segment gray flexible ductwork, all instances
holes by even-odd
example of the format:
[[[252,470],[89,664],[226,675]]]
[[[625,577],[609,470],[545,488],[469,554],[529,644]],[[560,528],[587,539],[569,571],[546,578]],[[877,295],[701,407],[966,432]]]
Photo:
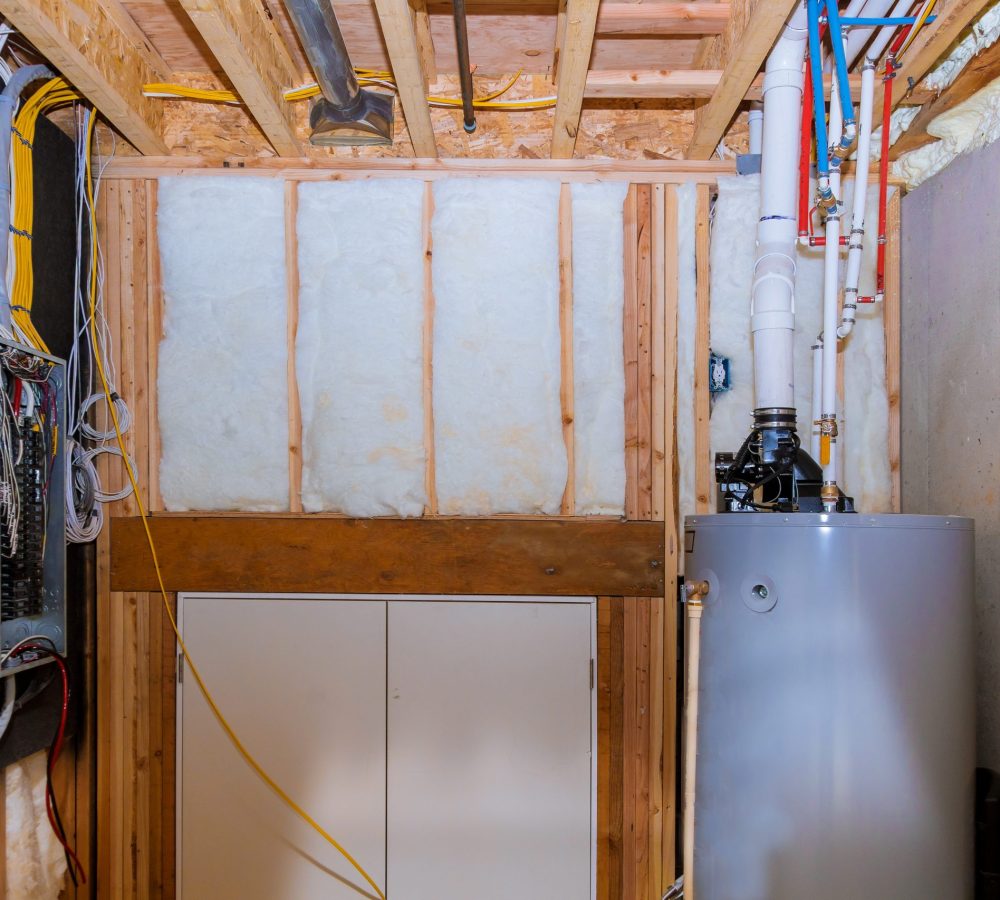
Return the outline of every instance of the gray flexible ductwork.
[[[33,81],[55,77],[55,73],[45,65],[34,65],[20,68],[16,70],[0,94],[0,233],[3,239],[3,246],[0,250],[0,326],[9,332],[12,327],[12,320],[9,293],[7,287],[7,271],[8,263],[7,242],[9,238],[11,221],[11,188],[9,160],[10,156],[14,113],[21,93]]]

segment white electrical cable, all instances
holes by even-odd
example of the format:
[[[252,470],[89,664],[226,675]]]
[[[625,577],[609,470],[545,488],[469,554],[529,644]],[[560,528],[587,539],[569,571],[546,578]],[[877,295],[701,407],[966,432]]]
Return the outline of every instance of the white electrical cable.
[[[87,229],[92,219],[92,207],[86,191],[87,135],[91,112],[77,107],[77,233],[76,288],[74,308],[74,341],[67,363],[67,405],[68,437],[65,449],[65,472],[66,535],[71,542],[83,542],[95,539],[104,524],[103,504],[124,499],[133,492],[128,482],[118,491],[104,490],[94,461],[102,454],[121,457],[119,449],[108,442],[115,441],[115,431],[106,420],[103,428],[95,420],[95,413],[103,407],[104,393],[91,391],[92,368],[96,350],[105,362],[105,369],[121,431],[127,431],[131,423],[131,413],[125,401],[114,390],[116,375],[111,351],[112,336],[104,314],[104,263],[100,242],[95,243],[97,251],[91,259],[91,241]],[[111,160],[96,160],[93,201],[98,202],[104,170]],[[95,320],[91,329],[91,305],[88,286],[96,280],[97,290],[93,305]],[[96,332],[97,344],[95,348],[93,336]]]
[[[0,713],[0,739],[1,741],[8,728],[13,715],[16,698],[16,687],[14,675],[10,675],[5,678],[5,691],[3,707]]]

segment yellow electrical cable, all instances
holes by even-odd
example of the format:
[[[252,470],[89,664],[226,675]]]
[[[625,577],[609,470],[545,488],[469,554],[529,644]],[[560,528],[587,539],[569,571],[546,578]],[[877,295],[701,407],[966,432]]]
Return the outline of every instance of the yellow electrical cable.
[[[920,12],[917,19],[903,44],[895,55],[895,61],[898,63],[902,56],[909,47],[919,32],[925,25],[927,20],[936,4],[936,0],[929,0]]]
[[[240,104],[239,98],[232,91],[196,88],[170,83],[150,83],[143,86],[143,91],[146,96],[168,99],[182,99],[213,103]],[[555,105],[556,97],[526,98],[517,100],[497,101],[496,99],[510,90],[523,72],[519,70],[503,86],[473,100],[473,107],[479,109],[504,110],[528,110],[549,108]],[[390,72],[366,69],[355,69],[359,84],[363,86],[380,86],[394,90],[398,89]],[[299,86],[284,92],[283,97],[288,102],[294,102],[319,96],[321,92],[318,84]],[[449,108],[462,106],[461,98],[430,95],[426,99],[431,106]]]
[[[25,340],[37,349],[48,353],[46,344],[32,323],[31,313],[34,290],[32,250],[32,238],[34,222],[33,167],[33,145],[38,117],[48,110],[79,99],[79,95],[62,78],[52,78],[24,102],[13,123],[12,152],[14,175],[14,199],[11,220],[11,244],[14,260],[14,274],[10,297],[12,320]]]
[[[385,895],[374,880],[353,856],[307,812],[289,796],[248,751],[217,705],[185,645],[169,603],[151,531],[134,470],[124,442],[115,405],[112,398],[101,355],[96,325],[97,267],[92,265],[90,285],[90,321],[94,358],[118,445],[141,519],[150,551],[164,608],[188,668],[216,719],[242,758],[282,801],[350,863],[382,900],[386,900]],[[91,253],[96,257],[97,247],[96,217],[94,207],[91,161],[91,146],[96,113],[94,108],[88,122],[86,164],[86,189],[90,207]]]

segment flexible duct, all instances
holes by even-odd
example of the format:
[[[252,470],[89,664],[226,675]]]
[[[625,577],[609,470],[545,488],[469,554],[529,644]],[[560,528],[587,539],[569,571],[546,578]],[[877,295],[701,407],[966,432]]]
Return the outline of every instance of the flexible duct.
[[[775,409],[794,410],[794,366],[793,362],[795,249],[797,233],[797,171],[799,148],[797,129],[802,99],[803,70],[807,33],[806,9],[804,3],[796,8],[767,60],[764,79],[764,113],[762,143],[761,200],[751,305],[751,326],[754,342],[755,410]]]
[[[9,165],[13,119],[20,95],[25,88],[33,81],[55,77],[54,72],[44,65],[34,65],[20,68],[15,71],[0,94],[0,170],[0,233],[3,237],[4,245],[0,254],[0,328],[9,333],[12,327],[10,300],[8,284],[8,259],[7,244],[9,240],[11,220],[11,174]]]

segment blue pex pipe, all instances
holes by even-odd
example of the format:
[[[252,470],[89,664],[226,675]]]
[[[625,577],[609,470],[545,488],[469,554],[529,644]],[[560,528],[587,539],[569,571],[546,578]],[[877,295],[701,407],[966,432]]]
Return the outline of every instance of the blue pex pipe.
[[[844,126],[853,124],[855,120],[853,106],[851,102],[849,76],[843,37],[842,25],[836,0],[830,0],[826,4],[828,27],[834,55]]]
[[[826,124],[825,101],[825,93],[823,81],[822,62],[820,56],[819,11],[820,0],[807,0],[809,51],[810,72],[813,85],[815,127],[817,147],[817,170],[820,175],[828,175],[830,167],[829,162],[829,150]]]

